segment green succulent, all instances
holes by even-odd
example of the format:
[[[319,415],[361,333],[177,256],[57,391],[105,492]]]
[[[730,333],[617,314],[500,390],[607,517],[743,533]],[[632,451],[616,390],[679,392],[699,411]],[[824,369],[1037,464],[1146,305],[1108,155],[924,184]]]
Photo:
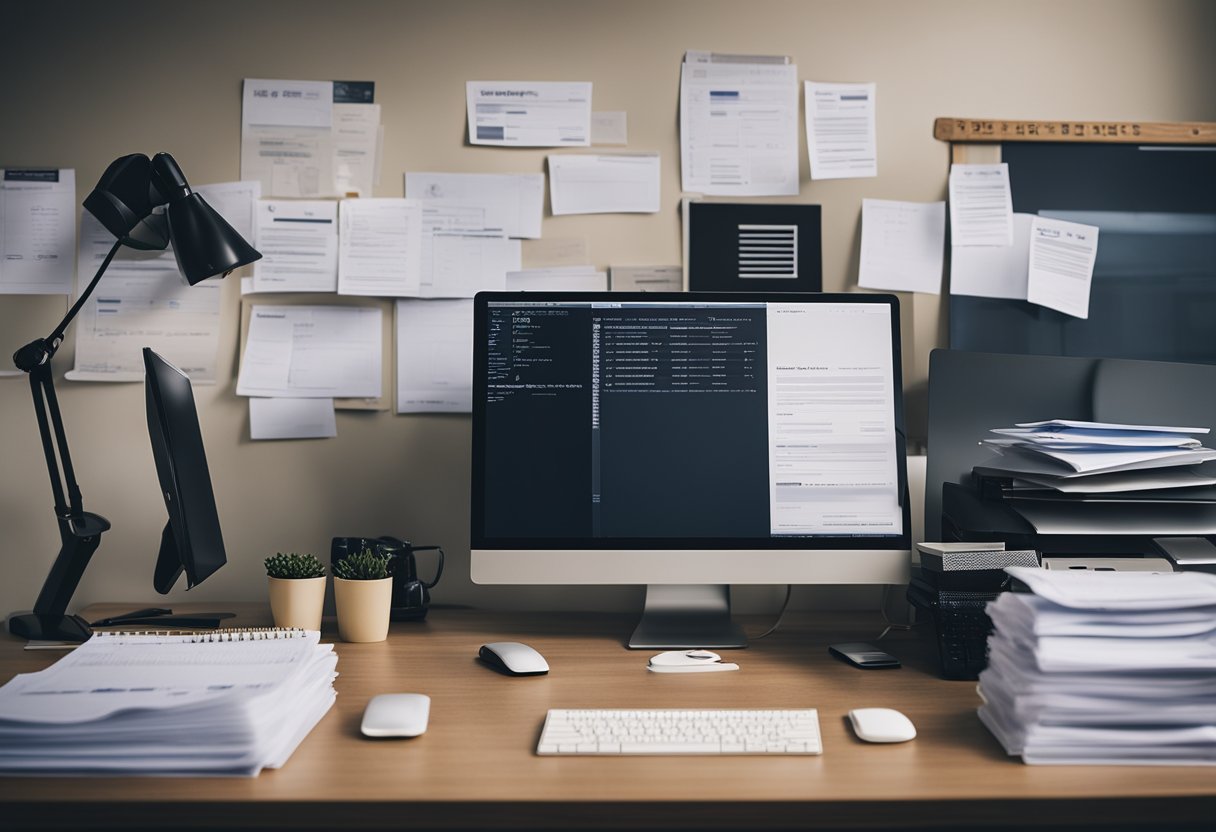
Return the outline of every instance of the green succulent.
[[[326,569],[324,565],[315,555],[294,553],[287,554],[279,553],[266,558],[264,562],[268,576],[281,579],[304,579],[322,577],[326,576]]]
[[[389,556],[375,554],[371,549],[366,549],[359,553],[347,556],[333,564],[333,572],[335,577],[347,580],[376,580],[388,577],[388,570]]]

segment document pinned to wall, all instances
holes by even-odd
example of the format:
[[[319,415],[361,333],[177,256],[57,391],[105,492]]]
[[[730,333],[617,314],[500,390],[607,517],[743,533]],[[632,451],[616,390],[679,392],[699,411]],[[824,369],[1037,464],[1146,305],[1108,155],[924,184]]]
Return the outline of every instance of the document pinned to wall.
[[[76,337],[75,368],[66,374],[67,380],[132,382],[144,380],[143,347],[151,347],[188,375],[194,383],[214,383],[217,371],[222,281],[215,277],[190,286],[180,274],[173,251],[139,251],[121,247],[92,294],[81,309],[73,329]],[[110,251],[115,239],[89,212],[81,212],[78,292],[83,290]]]
[[[1082,319],[1087,318],[1093,271],[1097,251],[1099,227],[1040,216],[1036,216],[1031,220],[1029,238],[1029,267],[1027,293],[1027,301]]]
[[[397,384],[396,413],[451,412],[466,413],[472,410],[473,319],[473,304],[471,300],[398,300],[396,310]]]
[[[608,290],[608,276],[606,272],[597,271],[594,266],[587,265],[578,267],[564,267],[522,270],[506,273],[506,291],[594,291],[603,292]]]
[[[254,292],[336,292],[338,277],[338,202],[330,200],[265,200],[258,201],[255,214],[257,245],[263,256],[254,266]]]
[[[382,310],[377,307],[307,305],[259,305],[252,308],[237,384],[237,395],[257,397],[320,398],[350,397],[377,398],[382,394]]]
[[[590,136],[592,146],[617,145],[628,145],[627,115],[626,111],[600,111],[591,113],[591,127]]]
[[[330,398],[287,398],[251,397],[249,401],[250,429],[250,440],[308,439],[313,438],[331,438],[337,435],[334,400]]]
[[[590,145],[592,83],[584,82],[469,81],[466,85],[469,143],[477,145],[528,147],[561,147],[586,146]]]
[[[633,291],[678,292],[683,291],[683,270],[681,266],[613,266],[610,270],[610,287],[612,291]]]
[[[241,161],[241,180],[260,180],[264,196],[302,198],[334,195],[334,161],[335,152],[333,103],[335,84],[331,81],[245,79],[243,93]]]
[[[863,288],[940,294],[945,236],[945,202],[922,203],[869,199],[862,199],[862,230],[858,284]]]
[[[799,192],[798,151],[798,100],[797,67],[781,56],[733,56],[689,51],[682,66],[680,106],[681,173],[683,191],[711,195],[744,196],[795,195]]]
[[[0,294],[72,294],[75,275],[76,240],[75,169],[0,168]]]
[[[373,103],[333,103],[334,189],[338,195],[371,197],[378,180],[378,158],[382,134],[380,105]]]
[[[450,207],[462,217],[458,226],[446,225],[446,230],[464,230],[495,233],[512,238],[540,239],[544,197],[544,174],[495,174],[407,172],[405,176],[405,197],[411,199],[440,202]]]
[[[952,246],[1010,246],[1013,241],[1012,203],[1008,163],[994,164],[952,164],[949,178],[949,197]]]
[[[876,108],[876,83],[858,83],[842,84],[805,81],[806,129],[811,176],[813,180],[872,177],[877,176]]]
[[[1031,222],[1035,215],[1016,212],[1013,216],[1013,244],[1009,246],[956,246],[951,249],[950,294],[1026,301],[1029,267],[1029,246]]]
[[[429,235],[423,230],[421,281],[419,296],[426,298],[472,298],[478,291],[501,290],[505,288],[506,273],[521,269],[521,256],[520,241],[492,235],[434,233]]]
[[[658,153],[585,154],[550,155],[548,159],[551,203],[553,215],[608,213],[657,213],[660,209],[660,157]]]
[[[421,205],[415,200],[392,198],[344,199],[340,204],[338,292],[345,295],[396,296],[415,296],[420,292],[421,278],[422,216]]]

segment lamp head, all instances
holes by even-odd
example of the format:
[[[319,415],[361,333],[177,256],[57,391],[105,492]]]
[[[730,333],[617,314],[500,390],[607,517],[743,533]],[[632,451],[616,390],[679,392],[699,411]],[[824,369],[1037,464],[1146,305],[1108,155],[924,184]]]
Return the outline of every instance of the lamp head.
[[[172,243],[179,269],[191,285],[217,275],[224,276],[236,269],[260,259],[262,255],[248,244],[235,229],[198,194],[193,192],[176,161],[168,153],[159,153],[151,161],[143,153],[122,157],[110,165],[84,203],[84,207],[124,244],[134,248],[162,250]]]

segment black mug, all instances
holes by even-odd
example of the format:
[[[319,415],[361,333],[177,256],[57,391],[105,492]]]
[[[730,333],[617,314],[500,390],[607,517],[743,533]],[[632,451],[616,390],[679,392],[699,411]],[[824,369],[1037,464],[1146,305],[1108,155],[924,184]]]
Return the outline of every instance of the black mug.
[[[430,604],[430,589],[437,584],[442,574],[444,561],[444,552],[440,546],[416,546],[405,540],[387,536],[376,538],[344,537],[333,537],[331,548],[331,565],[346,557],[369,549],[376,554],[389,557],[388,569],[392,582],[391,620],[419,620],[425,618]],[[438,557],[434,578],[430,582],[419,580],[415,553],[422,551],[437,551]]]

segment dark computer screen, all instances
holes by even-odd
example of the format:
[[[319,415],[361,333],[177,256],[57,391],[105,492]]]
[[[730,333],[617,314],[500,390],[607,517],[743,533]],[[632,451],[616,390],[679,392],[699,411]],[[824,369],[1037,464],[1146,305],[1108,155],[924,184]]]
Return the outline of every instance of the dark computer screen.
[[[189,377],[150,349],[143,350],[146,373],[145,382],[148,427],[159,484],[170,517],[163,534],[154,574],[154,586],[160,593],[167,593],[184,570],[188,587],[193,587],[224,565],[226,557],[200,429]]]
[[[566,546],[610,548],[626,540],[638,545],[734,548],[740,544],[800,548],[815,540],[830,541],[835,548],[866,547],[907,534],[897,306],[893,297],[873,295],[515,295],[479,294],[475,309],[473,546],[503,543],[554,548]]]

